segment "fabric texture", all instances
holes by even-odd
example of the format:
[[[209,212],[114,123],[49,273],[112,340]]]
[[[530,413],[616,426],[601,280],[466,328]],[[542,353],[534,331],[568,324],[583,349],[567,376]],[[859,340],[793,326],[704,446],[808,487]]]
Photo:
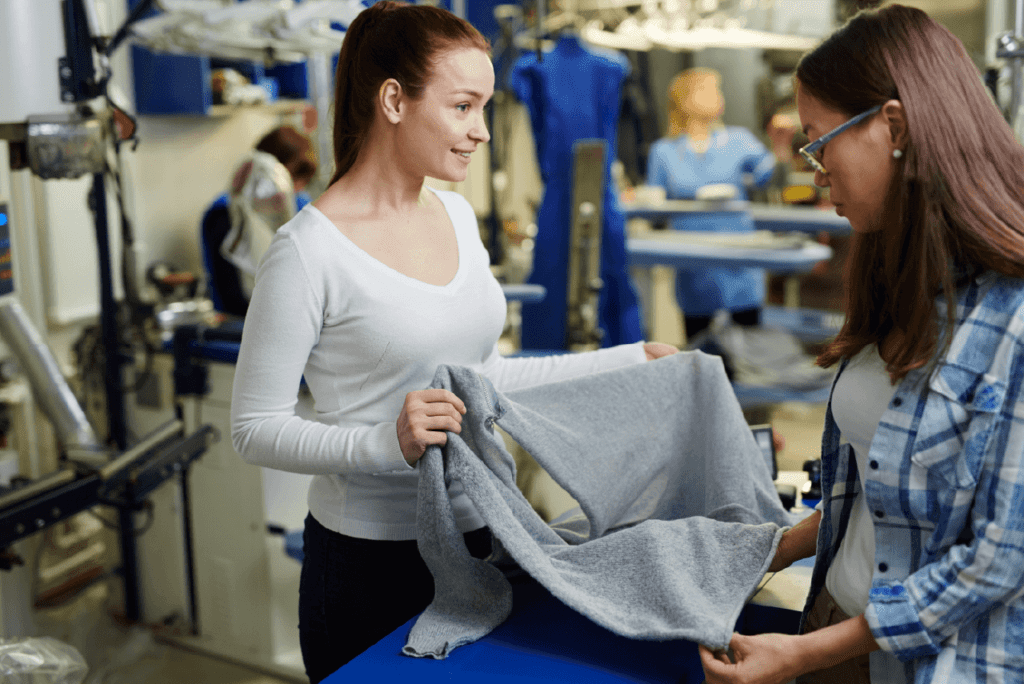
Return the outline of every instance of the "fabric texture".
[[[871,679],[875,682],[933,682],[1020,681],[1024,673],[1024,419],[1024,347],[1024,281],[989,272],[972,279],[958,291],[955,329],[947,352],[930,366],[910,372],[900,383],[884,413],[870,449],[861,489],[856,462],[827,407],[822,453],[822,514],[807,610],[821,589],[845,533],[855,500],[862,493],[875,522],[875,551],[872,584],[865,616],[881,649],[871,654]],[[940,324],[945,321],[945,303],[941,297],[935,305]]]
[[[496,346],[507,316],[503,291],[490,270],[490,258],[480,238],[476,216],[468,202],[455,192],[433,191],[443,204],[454,227],[459,253],[459,268],[452,280],[444,286],[428,284],[390,268],[354,244],[312,204],[277,232],[261,264],[246,318],[236,367],[231,408],[233,446],[247,463],[313,475],[308,500],[311,513],[328,529],[364,539],[415,540],[418,471],[406,464],[399,445],[396,426],[407,393],[428,387],[439,364],[463,365],[485,374],[498,388],[509,389],[645,361],[642,344],[575,354],[537,358],[502,358]],[[464,533],[484,525],[469,501],[455,489],[452,493],[459,527]],[[315,401],[316,416],[296,416],[300,381],[304,377]]]
[[[665,188],[667,199],[694,199],[699,188],[709,185],[728,184],[737,188],[737,199],[747,199],[745,177],[748,173],[755,187],[763,187],[770,181],[775,167],[775,157],[753,134],[741,127],[729,126],[713,131],[706,152],[698,153],[693,150],[685,135],[674,138],[662,138],[652,145],[648,163],[647,184]],[[760,307],[766,295],[764,270],[751,268],[708,268],[696,270],[678,270],[676,281],[676,294],[678,303],[685,314],[710,315],[721,309],[732,311]],[[671,223],[674,230],[729,232],[751,232],[755,229],[752,217],[745,212],[701,212],[678,215]]]
[[[228,205],[231,227],[220,247],[221,256],[238,268],[244,292],[250,296],[258,266],[277,229],[294,216],[295,197],[294,184],[288,169],[271,154],[257,150],[252,152],[238,167],[232,179]]]
[[[561,35],[555,47],[539,60],[534,52],[525,53],[513,64],[508,83],[529,111],[544,192],[538,212],[533,267],[528,282],[546,287],[544,301],[522,305],[521,343],[524,349],[560,349],[566,347],[567,279],[572,211],[573,150],[575,142],[584,139],[602,139],[608,142],[604,175],[604,195],[602,207],[601,276],[603,283],[599,298],[598,324],[605,331],[602,346],[636,342],[643,337],[639,302],[629,274],[625,245],[625,220],[615,192],[609,169],[615,157],[623,81],[629,69],[629,61],[619,53],[600,51],[583,45],[577,35]]]
[[[688,639],[719,648],[728,645],[737,616],[772,560],[783,527],[791,522],[779,501],[767,465],[732,392],[719,359],[697,352],[677,354],[644,364],[502,394],[471,369],[445,366],[439,368],[433,386],[453,390],[468,406],[460,435],[450,434],[445,448],[430,447],[420,462],[419,548],[435,579],[436,597],[411,630],[404,653],[414,656],[444,658],[455,648],[483,637],[506,618],[511,608],[511,589],[499,566],[502,558],[511,560],[571,607],[606,628],[627,637],[656,640]],[[547,526],[516,488],[514,462],[492,425],[498,425],[527,450],[581,506]],[[492,532],[500,552],[493,563],[471,558],[457,533],[447,495],[449,481],[459,481]]]
[[[220,249],[232,227],[228,193],[223,193],[214,200],[204,213],[200,226],[200,252],[203,260],[206,294],[212,301],[215,310],[237,316],[245,316],[251,293],[243,289],[239,268],[222,255]],[[311,201],[309,195],[303,191],[295,192],[296,213]]]
[[[736,382],[755,386],[799,390],[827,389],[834,379],[834,370],[821,368],[815,364],[815,357],[807,353],[799,339],[788,330],[775,327],[755,327],[734,323],[734,317],[721,310],[713,319],[707,329],[687,340],[690,348],[721,355],[731,379]]]

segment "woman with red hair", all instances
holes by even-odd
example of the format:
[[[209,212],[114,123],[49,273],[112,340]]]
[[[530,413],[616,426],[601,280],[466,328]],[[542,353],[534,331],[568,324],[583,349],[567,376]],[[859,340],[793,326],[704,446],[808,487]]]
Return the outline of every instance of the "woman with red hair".
[[[446,443],[446,431],[460,433],[464,403],[449,390],[427,390],[440,363],[474,368],[502,391],[635,363],[676,351],[671,345],[635,344],[558,357],[505,359],[496,346],[507,316],[503,291],[493,276],[473,209],[459,194],[428,189],[423,179],[465,180],[472,153],[489,141],[484,108],[494,92],[494,76],[486,40],[468,22],[434,6],[379,2],[362,11],[348,28],[338,60],[334,130],[335,173],[325,193],[278,230],[258,270],[238,358],[232,405],[232,444],[248,463],[315,475],[309,491],[299,609],[300,644],[310,681],[318,682],[425,608],[433,597],[433,579],[418,552],[416,538],[417,462],[428,446]],[[471,553],[482,558],[491,552],[490,532],[458,482],[449,491],[457,523]],[[316,420],[295,415],[299,383],[304,378],[316,402]]]

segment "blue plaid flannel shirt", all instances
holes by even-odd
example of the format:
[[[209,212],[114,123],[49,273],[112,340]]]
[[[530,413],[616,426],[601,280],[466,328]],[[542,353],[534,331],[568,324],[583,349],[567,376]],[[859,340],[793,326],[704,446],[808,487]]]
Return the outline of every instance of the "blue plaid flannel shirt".
[[[938,364],[911,372],[900,383],[881,420],[870,449],[864,487],[875,530],[876,546],[871,592],[865,616],[881,649],[871,655],[872,682],[909,682],[1022,681],[1024,677],[1024,371],[1024,281],[986,272],[962,288],[958,296],[957,323],[949,350]],[[818,551],[805,615],[822,587],[847,525],[854,500],[860,489],[857,466],[832,417],[831,403],[827,411],[823,441],[822,488],[826,494],[817,544]],[[937,310],[944,321],[945,304],[940,300]]]

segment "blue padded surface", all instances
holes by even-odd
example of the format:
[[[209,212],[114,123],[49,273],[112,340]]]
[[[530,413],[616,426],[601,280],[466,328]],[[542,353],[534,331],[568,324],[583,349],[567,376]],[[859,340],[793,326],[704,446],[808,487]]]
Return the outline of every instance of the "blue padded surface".
[[[293,558],[301,563],[304,559],[303,544],[303,529],[298,529],[286,533],[284,538],[285,540],[285,551],[287,555]]]
[[[497,684],[532,682],[586,682],[590,684],[636,683],[696,683],[704,680],[696,645],[687,641],[654,642],[629,639],[612,633],[564,605],[530,577],[512,578],[514,604],[510,618],[479,642],[458,648],[445,660],[418,659],[400,655],[415,618],[396,630],[325,680],[325,684],[359,681],[413,681],[420,684],[463,682]],[[793,611],[748,605],[736,630],[749,633],[762,631],[795,632],[800,614]]]

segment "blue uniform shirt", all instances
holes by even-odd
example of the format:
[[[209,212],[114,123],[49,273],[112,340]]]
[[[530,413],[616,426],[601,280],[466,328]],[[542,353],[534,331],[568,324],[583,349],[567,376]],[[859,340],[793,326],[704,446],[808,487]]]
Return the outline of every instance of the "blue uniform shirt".
[[[738,189],[737,199],[747,199],[743,174],[751,174],[754,186],[763,187],[771,178],[775,165],[775,157],[753,134],[743,128],[730,126],[712,132],[707,152],[697,153],[690,145],[687,136],[660,139],[652,145],[649,157],[647,184],[665,188],[668,199],[694,199],[698,187],[714,184],[732,184]],[[677,271],[676,300],[686,315],[708,316],[720,309],[736,311],[760,307],[765,299],[765,277],[763,269],[745,268],[708,268]],[[746,213],[696,213],[680,215],[672,220],[672,227],[677,230],[698,231],[753,232],[753,219]]]

